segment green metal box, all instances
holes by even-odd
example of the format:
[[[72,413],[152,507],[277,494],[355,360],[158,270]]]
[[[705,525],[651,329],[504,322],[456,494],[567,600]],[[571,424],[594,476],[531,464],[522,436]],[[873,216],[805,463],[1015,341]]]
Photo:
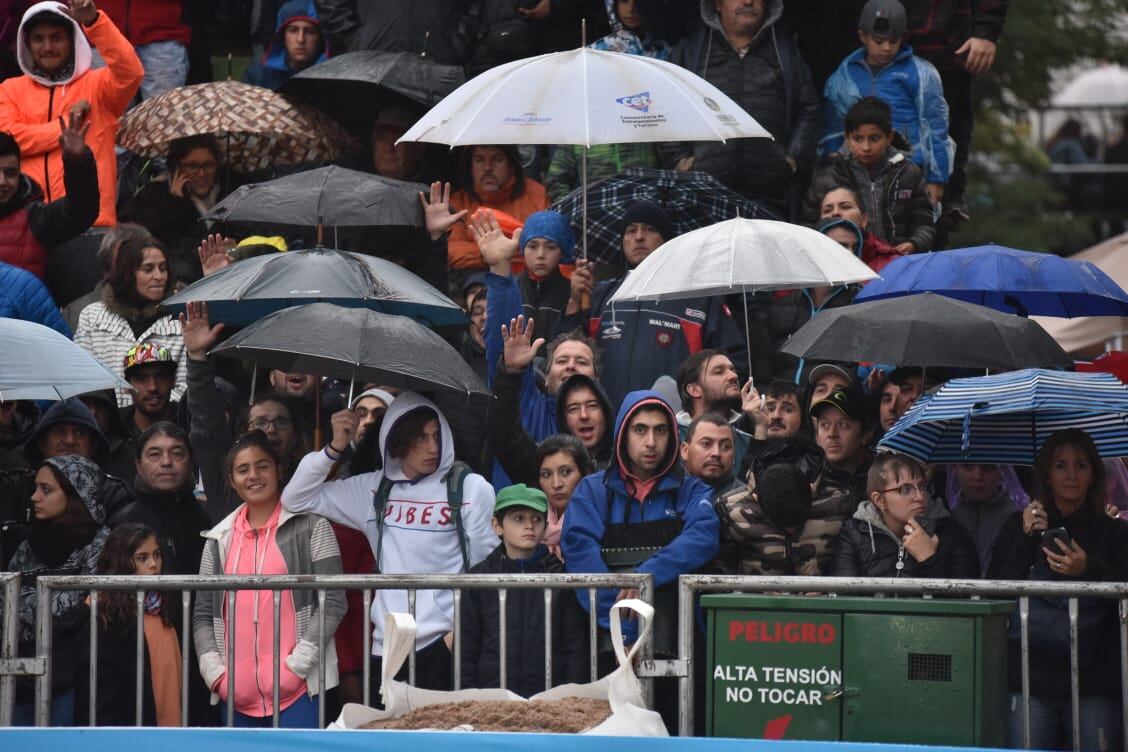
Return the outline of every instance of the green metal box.
[[[705,713],[707,735],[748,738],[826,740],[953,745],[1002,746],[1006,696],[1006,623],[1014,602],[1000,601],[738,595],[704,595],[701,600],[708,622]]]

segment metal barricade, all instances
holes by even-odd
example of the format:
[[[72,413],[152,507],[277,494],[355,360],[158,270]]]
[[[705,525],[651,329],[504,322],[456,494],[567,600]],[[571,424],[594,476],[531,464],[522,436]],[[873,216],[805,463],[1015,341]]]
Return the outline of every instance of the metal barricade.
[[[373,590],[407,590],[409,612],[414,616],[418,590],[453,590],[454,601],[452,654],[454,689],[461,689],[461,597],[463,590],[497,590],[499,599],[500,687],[506,687],[507,622],[505,616],[507,590],[543,590],[545,614],[545,662],[546,690],[552,686],[552,610],[554,590],[588,591],[591,680],[596,680],[597,633],[596,590],[606,588],[638,590],[640,600],[653,603],[653,580],[650,574],[615,574],[419,575],[299,575],[277,576],[234,575],[214,576],[108,576],[88,575],[39,577],[36,582],[38,603],[36,652],[41,665],[40,670],[15,672],[36,675],[36,726],[50,725],[52,625],[51,593],[58,591],[90,591],[89,723],[96,726],[99,591],[135,591],[137,616],[135,722],[140,727],[143,713],[142,676],[144,596],[147,591],[180,591],[182,608],[181,635],[182,684],[181,689],[181,719],[188,718],[189,642],[191,631],[191,593],[224,591],[227,617],[226,666],[234,666],[235,600],[238,590],[273,591],[273,727],[279,725],[280,620],[282,592],[294,590],[317,590],[320,625],[318,715],[319,725],[325,726],[325,661],[324,610],[327,591],[363,590],[363,702],[370,704],[371,607]],[[6,592],[17,597],[5,597],[3,649],[15,656],[18,621],[18,605],[19,575],[5,575]],[[14,676],[7,676],[0,668],[0,688],[14,697]],[[415,684],[415,650],[409,654],[409,684]],[[234,671],[227,671],[227,697],[234,698]],[[226,725],[234,724],[234,702],[226,703]],[[650,645],[643,645],[642,659],[649,659]],[[10,716],[0,719],[0,726],[10,725]]]
[[[20,576],[16,573],[0,573],[0,584],[3,594],[3,600],[0,604],[0,727],[10,726],[13,719],[13,709],[15,701],[15,687],[16,675],[22,673],[26,668],[18,662],[18,643],[20,588]]]
[[[1079,716],[1080,696],[1078,662],[1078,598],[1114,599],[1118,601],[1120,645],[1122,719],[1124,738],[1128,741],[1128,586],[1122,583],[967,580],[905,578],[901,579],[846,577],[683,575],[679,579],[678,655],[681,666],[680,681],[679,736],[692,735],[695,707],[693,679],[694,674],[695,604],[698,593],[764,593],[768,592],[919,596],[932,597],[992,597],[1018,600],[1021,636],[1023,719],[1023,748],[1030,749],[1030,664],[1029,619],[1031,597],[1067,597],[1070,632],[1070,648],[1072,727],[1072,745],[1074,750],[1081,750]]]

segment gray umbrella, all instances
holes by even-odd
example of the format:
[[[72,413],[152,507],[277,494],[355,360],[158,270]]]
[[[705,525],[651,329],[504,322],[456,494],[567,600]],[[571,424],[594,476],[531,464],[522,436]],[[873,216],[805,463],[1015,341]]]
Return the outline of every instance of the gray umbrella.
[[[427,188],[423,185],[393,179],[331,165],[317,169],[296,173],[270,181],[242,186],[214,206],[202,219],[255,225],[305,227],[324,225],[328,227],[424,226],[424,218],[418,195]]]
[[[1044,329],[1033,321],[932,293],[924,293],[897,298],[860,303],[820,312],[797,331],[781,348],[781,352],[807,359],[888,363],[901,366],[982,368],[1004,371],[1033,367],[1050,368],[1071,368],[1074,362]]]
[[[442,389],[468,395],[472,393],[489,395],[489,391],[459,353],[437,334],[408,318],[355,308],[344,308],[327,303],[314,303],[278,311],[244,329],[213,350],[212,354],[247,360],[265,368],[345,379],[355,382],[371,381],[404,388],[420,390]]]
[[[465,324],[467,320],[461,308],[449,298],[413,273],[394,263],[380,258],[326,248],[316,248],[254,257],[240,261],[194,283],[162,302],[162,309],[178,313],[191,301],[206,302],[213,319],[235,326],[248,324],[282,308],[316,302],[331,302],[341,306],[366,308],[409,317],[436,326]]]

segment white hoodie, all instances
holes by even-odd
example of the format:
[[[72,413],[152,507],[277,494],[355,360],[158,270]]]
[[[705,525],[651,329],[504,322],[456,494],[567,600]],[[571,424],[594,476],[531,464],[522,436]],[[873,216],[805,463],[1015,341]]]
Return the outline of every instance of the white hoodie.
[[[451,519],[444,478],[454,462],[454,444],[448,421],[433,403],[418,394],[406,392],[399,395],[388,409],[381,427],[379,444],[384,460],[384,470],[330,482],[323,482],[334,463],[323,450],[305,455],[282,494],[282,507],[293,512],[311,512],[365,533],[375,554],[378,530],[373,504],[374,494],[385,474],[394,484],[386,505],[379,569],[383,574],[453,574],[461,572],[463,563],[456,527]],[[439,416],[441,452],[438,470],[412,483],[404,476],[399,459],[389,458],[386,448],[390,430],[407,412],[426,405]],[[490,524],[495,494],[489,482],[480,475],[470,474],[465,477],[461,512],[471,567],[487,557],[499,541]],[[453,592],[419,590],[416,598],[417,651],[453,630]],[[370,609],[373,623],[373,655],[382,655],[384,619],[388,611],[408,612],[406,591],[377,590]]]
[[[17,62],[24,73],[43,86],[58,86],[68,84],[90,70],[92,63],[92,51],[91,46],[80,24],[71,17],[60,11],[61,3],[51,0],[46,0],[29,7],[23,16],[17,34]],[[73,70],[67,79],[51,80],[35,72],[35,65],[26,41],[24,28],[27,21],[42,12],[47,12],[58,16],[60,21],[73,29]]]

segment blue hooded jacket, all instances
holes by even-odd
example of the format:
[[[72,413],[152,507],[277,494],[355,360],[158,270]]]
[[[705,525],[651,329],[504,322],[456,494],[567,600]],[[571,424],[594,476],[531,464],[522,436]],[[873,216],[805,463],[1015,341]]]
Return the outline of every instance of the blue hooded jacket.
[[[712,504],[713,490],[699,479],[684,475],[676,465],[677,449],[677,425],[673,410],[657,391],[645,390],[630,392],[620,408],[615,423],[615,457],[611,467],[584,478],[574,490],[565,515],[561,543],[567,570],[572,573],[605,573],[609,571],[602,557],[601,542],[609,521],[637,523],[667,519],[671,511],[684,522],[681,534],[637,568],[639,573],[652,573],[656,588],[674,582],[678,576],[698,569],[713,559],[719,548],[719,522]],[[670,430],[665,469],[644,501],[640,503],[628,493],[623,468],[623,447],[624,431],[630,417],[643,405],[661,407],[666,411]],[[605,628],[609,628],[609,610],[615,601],[618,590],[606,589],[598,592],[598,623]],[[624,635],[628,644],[637,638],[637,622],[623,622]],[[584,610],[589,606],[586,593],[577,593]]]
[[[844,121],[849,108],[865,96],[876,96],[888,103],[892,111],[893,127],[906,138],[912,149],[911,160],[925,171],[927,183],[947,184],[951,172],[954,155],[954,144],[948,136],[948,110],[939,73],[931,63],[914,55],[909,44],[903,44],[893,62],[876,72],[866,63],[864,46],[846,57],[825,85],[822,135],[819,142],[819,156],[824,157],[839,150],[844,142]]]
[[[11,318],[34,322],[54,329],[68,338],[73,338],[72,332],[63,319],[55,302],[44,284],[32,273],[23,269],[0,261],[0,318]]]
[[[321,53],[312,64],[323,62],[329,56],[324,30],[321,25],[313,0],[289,0],[278,11],[275,35],[261,60],[257,61],[246,70],[244,81],[250,84],[276,90],[297,72],[287,64],[284,34],[285,27],[295,19],[306,20],[316,24],[322,32]]]

